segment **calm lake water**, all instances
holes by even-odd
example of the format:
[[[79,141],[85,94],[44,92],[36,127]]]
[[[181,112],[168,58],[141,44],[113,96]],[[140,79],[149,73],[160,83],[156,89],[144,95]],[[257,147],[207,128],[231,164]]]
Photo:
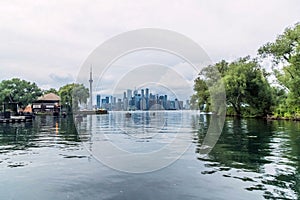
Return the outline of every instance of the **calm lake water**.
[[[70,199],[144,199],[198,199],[300,199],[300,123],[288,121],[269,121],[250,119],[239,119],[226,118],[223,130],[216,144],[209,154],[205,156],[199,154],[207,133],[207,130],[212,119],[209,115],[201,115],[197,112],[186,111],[182,112],[160,112],[154,113],[139,112],[133,113],[131,117],[126,117],[124,112],[112,112],[107,115],[96,115],[84,117],[75,121],[77,129],[72,118],[54,118],[50,116],[38,116],[33,123],[7,124],[0,124],[0,199],[20,199],[24,200],[43,199],[51,200]],[[162,148],[174,140],[177,132],[183,133],[190,145],[183,155],[171,164],[154,171],[145,173],[130,173],[114,169],[101,161],[101,149],[109,142],[129,153],[143,153],[152,152]],[[110,158],[117,160],[118,154]],[[162,158],[156,158],[157,162]]]

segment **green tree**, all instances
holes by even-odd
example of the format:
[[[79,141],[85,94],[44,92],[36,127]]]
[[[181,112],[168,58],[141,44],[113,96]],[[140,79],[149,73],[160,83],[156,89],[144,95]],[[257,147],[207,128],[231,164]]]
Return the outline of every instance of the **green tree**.
[[[42,90],[34,83],[28,82],[30,81],[21,80],[18,78],[12,78],[14,79],[7,80],[3,80],[0,84],[0,103],[12,101],[17,102],[19,102],[22,107],[24,107],[31,103],[35,100],[40,96],[42,95]]]
[[[288,92],[286,100],[284,103],[286,108],[286,112],[290,113],[293,115],[300,114],[300,77],[300,24],[298,23],[291,27],[287,28],[281,35],[280,34],[274,42],[270,42],[262,46],[258,51],[262,58],[267,58],[272,60],[273,64],[273,70],[276,77],[280,85],[284,87]],[[284,107],[283,105],[279,105],[280,107]]]
[[[53,93],[57,95],[58,95],[58,91],[54,88],[49,88],[51,89],[45,90],[42,92],[45,94]]]
[[[272,89],[268,82],[266,78],[267,74],[261,67],[256,60],[252,60],[248,57],[246,57],[238,60],[229,64],[228,71],[225,72],[224,81],[226,86],[226,90],[227,100],[234,109],[237,115],[242,115],[242,109],[249,113],[247,114],[258,116],[265,116],[271,112],[271,107],[273,104],[273,100]]]
[[[204,105],[208,105],[210,102],[209,98],[210,96],[209,92],[208,87],[205,82],[204,80],[199,77],[194,81],[194,91],[196,92],[191,98],[191,104],[193,109],[199,109],[202,111],[208,111],[209,106],[207,106],[205,107],[208,109],[204,110]]]
[[[61,104],[69,110],[67,111],[72,111],[70,110],[77,111],[79,108],[79,103],[86,103],[89,96],[89,90],[83,84],[79,84],[73,83],[72,84],[68,84],[60,88],[59,89],[58,93],[61,98]]]
[[[199,76],[194,82],[194,91],[196,92],[191,98],[192,109],[199,109],[206,112],[211,111],[216,114],[221,115],[226,111],[226,105],[224,105],[225,99],[224,86],[222,78],[222,74],[219,73],[226,70],[226,61],[222,61],[215,65],[211,65],[207,67],[200,71]]]
[[[222,61],[211,66],[206,67],[200,72],[199,76],[195,81],[194,90],[195,88],[196,93],[193,97],[198,99],[198,104],[205,103],[210,106],[213,98],[208,96],[210,95],[207,87],[203,86],[207,84],[207,80],[213,80],[214,78],[211,72],[213,68],[218,69],[221,73],[221,78],[225,86],[226,94],[226,101],[228,106],[233,109],[234,114],[239,116],[243,115],[260,116],[264,116],[271,112],[273,101],[272,89],[266,78],[268,74],[263,70],[256,60],[252,60],[249,56],[244,58],[241,58],[236,61],[229,63],[225,61]]]

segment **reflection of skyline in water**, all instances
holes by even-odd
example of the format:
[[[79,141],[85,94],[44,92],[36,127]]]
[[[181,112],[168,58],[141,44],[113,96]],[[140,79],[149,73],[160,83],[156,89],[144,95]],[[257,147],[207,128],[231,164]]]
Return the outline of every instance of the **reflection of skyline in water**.
[[[115,145],[126,151],[133,152],[141,152],[146,153],[157,150],[172,142],[175,138],[182,125],[183,116],[182,112],[174,112],[171,114],[168,112],[157,111],[153,112],[147,112],[143,111],[139,112],[132,112],[130,116],[126,116],[126,112],[112,112],[108,115],[101,115],[87,116],[81,123],[77,125],[80,137],[84,141],[89,141],[89,149],[93,150],[93,146],[101,146],[100,142],[105,142],[109,141]]]

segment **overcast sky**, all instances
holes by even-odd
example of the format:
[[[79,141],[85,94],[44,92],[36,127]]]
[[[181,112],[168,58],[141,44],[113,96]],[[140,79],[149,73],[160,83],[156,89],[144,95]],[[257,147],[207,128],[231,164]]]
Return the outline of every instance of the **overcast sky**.
[[[286,27],[293,25],[300,20],[300,0],[251,0],[247,1],[239,0],[186,0],[182,1],[178,0],[163,1],[159,0],[143,1],[126,1],[122,0],[98,1],[73,0],[67,1],[38,1],[28,0],[24,1],[2,0],[0,4],[0,67],[1,71],[0,80],[16,77],[36,82],[42,88],[58,87],[75,80],[81,66],[88,56],[95,48],[108,39],[123,32],[141,28],[159,28],[173,30],[186,36],[198,43],[207,53],[214,63],[222,59],[232,60],[242,56],[250,55],[255,56],[258,48],[265,43],[274,40],[278,34],[282,33]]]

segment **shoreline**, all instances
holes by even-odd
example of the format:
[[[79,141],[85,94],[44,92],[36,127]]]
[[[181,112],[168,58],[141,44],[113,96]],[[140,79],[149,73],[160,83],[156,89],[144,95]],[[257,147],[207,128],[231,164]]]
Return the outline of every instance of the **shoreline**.
[[[300,117],[289,118],[285,117],[280,117],[276,116],[278,117],[274,116],[266,116],[265,119],[270,120],[278,120],[293,121],[300,121]]]
[[[276,121],[274,120],[280,121],[278,120],[285,121],[296,121],[300,122],[300,117],[291,118],[283,117],[276,116],[272,115],[262,116],[244,116],[230,115],[226,115],[226,117],[239,118],[247,118],[258,119],[262,119],[272,121]]]

